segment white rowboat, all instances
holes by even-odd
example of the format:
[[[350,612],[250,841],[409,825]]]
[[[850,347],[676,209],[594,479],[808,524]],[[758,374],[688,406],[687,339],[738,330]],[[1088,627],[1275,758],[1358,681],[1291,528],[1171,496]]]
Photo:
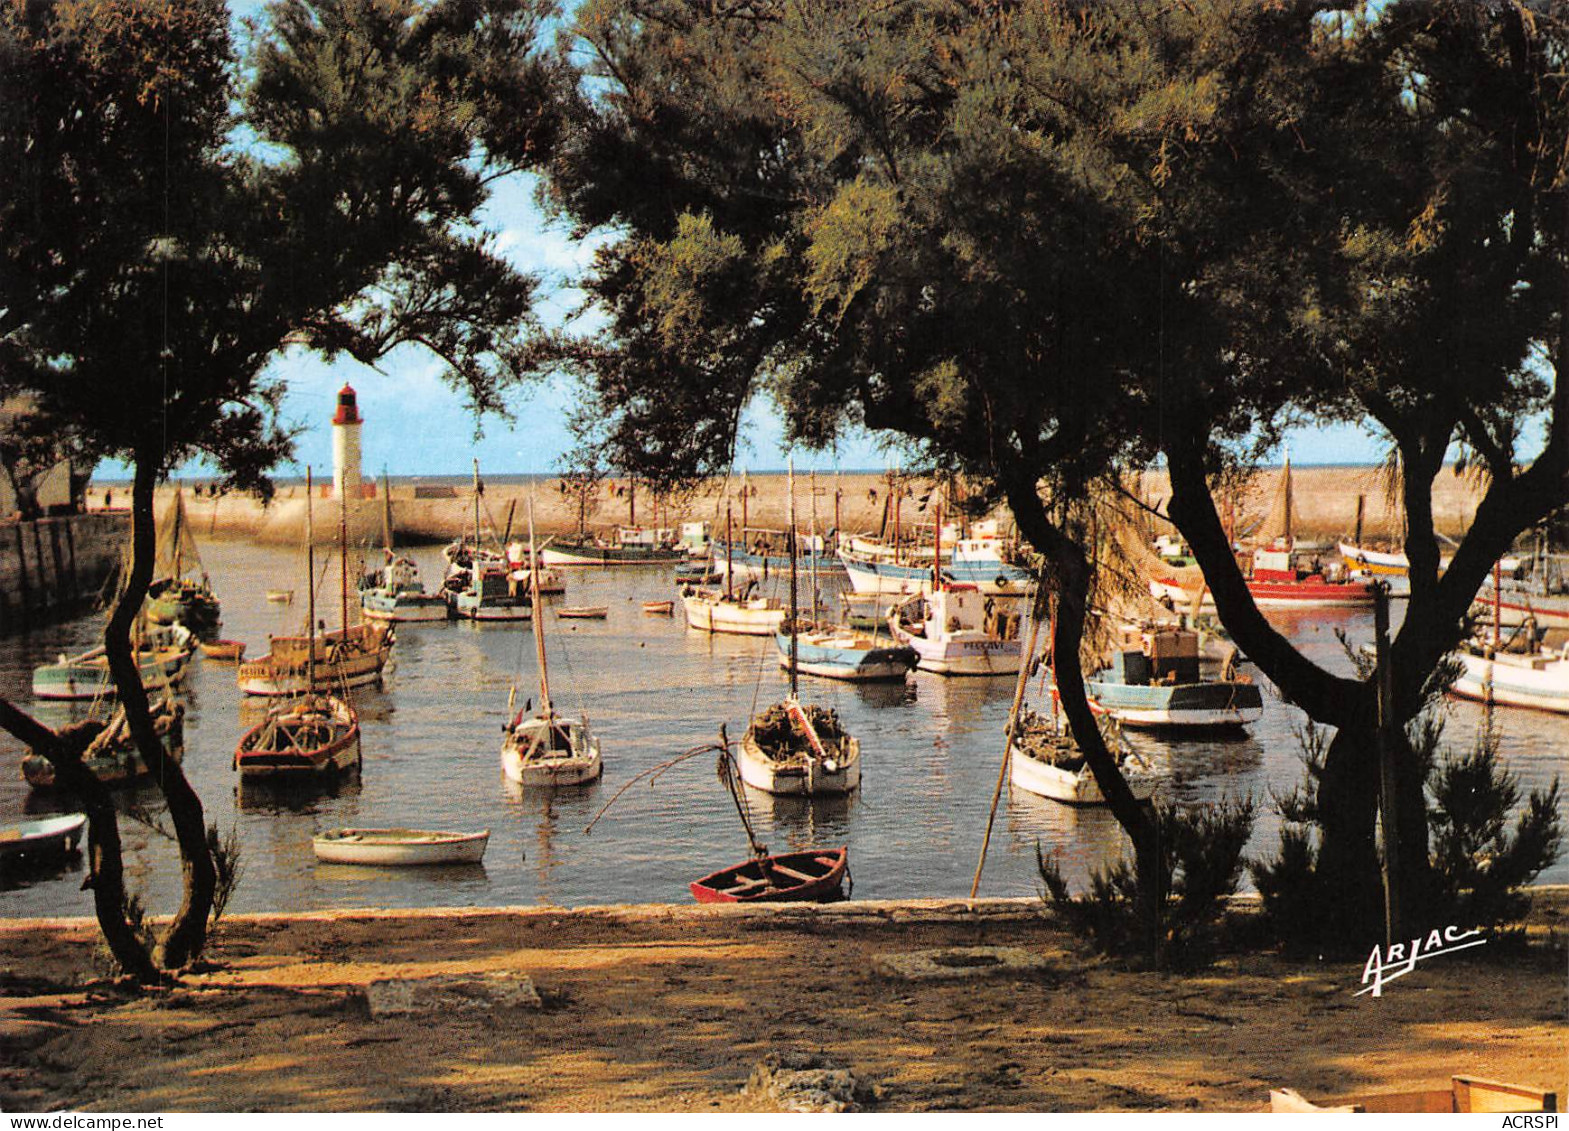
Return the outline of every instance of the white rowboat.
[[[344,828],[327,831],[313,838],[313,848],[317,859],[327,863],[379,866],[414,866],[473,863],[480,862],[488,842],[489,829],[476,832],[454,832],[396,828]]]

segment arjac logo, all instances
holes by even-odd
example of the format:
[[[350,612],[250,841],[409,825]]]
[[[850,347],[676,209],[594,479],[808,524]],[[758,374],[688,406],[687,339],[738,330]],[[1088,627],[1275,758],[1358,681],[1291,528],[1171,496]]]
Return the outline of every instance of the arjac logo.
[[[1486,941],[1480,929],[1462,931],[1454,926],[1447,926],[1441,931],[1435,927],[1426,937],[1414,937],[1409,944],[1399,943],[1389,945],[1387,951],[1375,945],[1365,966],[1362,981],[1364,988],[1355,992],[1354,997],[1369,993],[1379,998],[1386,983],[1410,973],[1418,962],[1435,956],[1483,945]]]

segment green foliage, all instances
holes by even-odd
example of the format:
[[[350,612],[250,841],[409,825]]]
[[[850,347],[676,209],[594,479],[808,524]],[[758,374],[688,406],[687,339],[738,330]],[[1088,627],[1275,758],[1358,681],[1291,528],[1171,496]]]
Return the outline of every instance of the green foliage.
[[[211,922],[215,926],[221,918],[243,875],[244,870],[241,863],[241,850],[237,826],[232,826],[227,834],[220,834],[216,823],[209,823],[207,830],[208,847],[213,859],[216,877],[211,913]]]
[[[1444,752],[1444,718],[1434,710],[1414,721],[1407,729],[1412,758],[1426,785],[1430,834],[1431,885],[1417,906],[1407,908],[1408,926],[1425,931],[1434,926],[1480,927],[1495,935],[1509,932],[1529,911],[1528,885],[1560,856],[1564,844],[1558,779],[1545,791],[1533,791],[1522,807],[1518,781],[1499,761],[1498,738],[1490,719],[1485,720],[1470,749]],[[1281,842],[1275,858],[1250,862],[1249,869],[1263,901],[1266,934],[1289,949],[1355,951],[1378,933],[1373,924],[1347,919],[1340,877],[1320,874],[1317,830],[1320,820],[1316,798],[1327,742],[1323,730],[1310,727],[1299,735],[1306,771],[1304,782],[1274,802],[1282,818]]]
[[[1235,893],[1243,868],[1242,854],[1252,830],[1254,807],[1250,800],[1228,800],[1185,808],[1165,803],[1156,806],[1155,819],[1160,849],[1158,924],[1158,961],[1180,968],[1193,968],[1209,960],[1218,942],[1217,925],[1228,897]],[[1125,859],[1092,873],[1089,892],[1074,898],[1055,860],[1045,857],[1037,845],[1037,867],[1053,906],[1078,933],[1087,937],[1099,952],[1121,956],[1148,955],[1150,908],[1143,890],[1150,878],[1139,876],[1137,866]]]

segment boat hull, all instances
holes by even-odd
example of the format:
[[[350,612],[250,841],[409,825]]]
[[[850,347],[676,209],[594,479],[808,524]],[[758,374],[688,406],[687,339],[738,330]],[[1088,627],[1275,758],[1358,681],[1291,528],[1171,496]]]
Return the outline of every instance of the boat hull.
[[[1492,657],[1461,651],[1452,655],[1462,663],[1461,673],[1449,690],[1455,696],[1501,705],[1530,708],[1569,715],[1569,659],[1549,654],[1518,656],[1505,653]]]
[[[919,669],[946,676],[991,676],[1016,674],[1021,664],[1022,646],[1019,640],[999,640],[976,633],[932,640],[909,633],[899,624],[897,616],[889,619],[890,631],[900,644],[911,648],[917,653]]]
[[[736,759],[741,779],[748,785],[774,795],[785,796],[820,796],[846,794],[860,787],[861,780],[859,740],[848,736],[844,740],[846,750],[832,767],[803,756],[785,761],[777,761],[769,757],[756,742],[750,729],[737,750]]]
[[[35,668],[32,684],[33,697],[40,700],[79,701],[117,697],[117,690],[106,660],[101,656],[93,661],[66,661]],[[139,661],[138,668],[144,687],[153,688],[166,683],[174,686],[183,680],[190,653],[183,650],[168,650]]]
[[[242,735],[233,763],[243,782],[277,782],[304,781],[336,776],[358,767],[361,762],[360,728],[351,708],[340,700],[328,699],[319,711],[308,715],[287,707],[273,710],[268,718]],[[307,722],[321,726],[324,741],[305,745],[295,742],[269,743],[270,728],[281,721],[293,725]]]
[[[888,643],[878,646],[860,645],[850,636],[843,637],[843,644],[834,644],[834,636],[826,636],[824,640],[814,639],[814,633],[798,635],[796,642],[796,669],[798,673],[855,682],[904,679],[920,659],[913,649]],[[779,632],[775,636],[780,666],[788,671],[791,665],[790,656],[791,646],[789,633]]]
[[[693,882],[688,886],[697,902],[708,904],[762,902],[822,902],[841,898],[843,882],[848,871],[848,848],[809,850],[752,860],[718,871]]]
[[[1502,627],[1518,627],[1530,619],[1542,630],[1569,630],[1569,595],[1555,594],[1532,594],[1524,590],[1506,588],[1502,589],[1496,602],[1499,622]],[[1489,581],[1480,589],[1473,606],[1473,611],[1491,623],[1495,604],[1494,587]]]
[[[1358,581],[1329,582],[1320,578],[1293,582],[1261,580],[1247,580],[1247,586],[1256,606],[1260,608],[1371,607],[1375,598],[1372,584]],[[1192,602],[1193,594],[1169,577],[1150,581],[1150,591],[1156,599],[1170,601],[1179,609]],[[1201,600],[1202,607],[1214,608],[1213,596],[1206,587]]]
[[[362,614],[366,619],[394,623],[420,623],[443,622],[449,620],[452,614],[445,600],[438,594],[406,594],[390,595],[373,590],[362,595]]]
[[[380,682],[395,640],[392,627],[380,624],[367,624],[349,629],[344,645],[345,634],[339,629],[315,639],[314,682],[311,676],[308,649],[311,645],[305,637],[275,637],[272,641],[272,651],[258,660],[240,665],[236,679],[242,694],[261,697],[285,697],[313,693],[330,694],[340,689],[366,686]]]
[[[1116,718],[1126,726],[1145,728],[1190,728],[1203,729],[1245,726],[1262,718],[1262,697],[1259,688],[1251,683],[1227,682],[1133,685],[1090,679],[1085,684],[1093,709]]]
[[[1088,765],[1071,771],[1033,757],[1014,744],[1010,744],[1009,780],[1015,788],[1065,804],[1076,806],[1099,806],[1108,803]],[[1157,779],[1153,774],[1124,772],[1124,777],[1137,800],[1146,800],[1152,796],[1157,785]]]
[[[932,588],[932,569],[929,562],[925,566],[881,561],[842,550],[840,558],[854,592],[865,594],[908,595],[930,593]],[[1003,562],[982,562],[958,560],[945,562],[941,573],[948,582],[975,586],[978,591],[987,596],[1014,596],[1028,592],[1031,576],[1025,571]]]
[[[26,821],[0,830],[0,860],[6,860],[49,857],[74,852],[79,844],[88,820],[85,814],[70,814],[62,816]]]
[[[565,745],[549,749],[534,749],[539,725],[547,721],[538,717],[524,721],[520,716],[513,720],[501,750],[501,763],[505,779],[522,787],[545,788],[567,787],[590,784],[601,776],[603,770],[599,739],[588,733],[583,720],[552,716],[550,723],[565,733]]]
[[[786,615],[786,610],[770,601],[759,599],[744,602],[728,601],[700,593],[683,594],[682,601],[689,627],[701,631],[719,634],[761,636],[775,635]]]
[[[622,566],[654,566],[680,563],[686,560],[685,551],[649,547],[577,545],[556,543],[540,550],[542,564],[547,567]]]
[[[532,604],[525,598],[493,598],[481,599],[468,591],[456,595],[453,604],[453,612],[460,619],[479,621],[512,621],[531,620],[533,613]]]
[[[470,833],[458,833],[410,829],[391,828],[387,829],[334,829],[313,838],[313,850],[318,860],[328,863],[386,867],[421,866],[480,863],[488,843],[489,830]]]

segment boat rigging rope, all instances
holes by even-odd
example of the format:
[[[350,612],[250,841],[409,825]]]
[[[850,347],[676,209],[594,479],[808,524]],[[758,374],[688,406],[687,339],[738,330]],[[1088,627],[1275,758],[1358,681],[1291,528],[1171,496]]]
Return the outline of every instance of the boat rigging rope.
[[[591,820],[584,830],[585,835],[591,834],[592,828],[609,809],[632,785],[646,777],[649,781],[650,786],[666,771],[678,764],[698,755],[724,749],[715,743],[705,743],[687,750],[666,761],[644,770],[630,779],[612,795]]]

